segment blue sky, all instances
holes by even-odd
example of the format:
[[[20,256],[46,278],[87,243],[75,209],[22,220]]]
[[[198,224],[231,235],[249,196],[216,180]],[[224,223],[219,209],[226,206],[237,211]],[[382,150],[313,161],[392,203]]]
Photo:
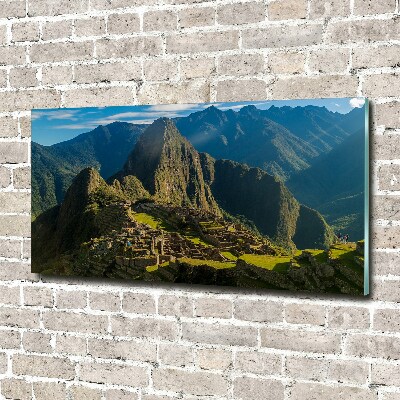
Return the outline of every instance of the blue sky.
[[[90,131],[100,125],[106,125],[115,121],[148,124],[161,117],[182,117],[201,110],[213,105],[222,110],[232,109],[236,111],[247,105],[254,105],[260,109],[268,109],[273,105],[277,107],[288,106],[294,107],[311,105],[325,107],[330,111],[342,113],[347,113],[356,107],[364,106],[364,100],[360,98],[342,98],[337,99],[294,100],[282,101],[267,101],[245,102],[186,104],[164,105],[156,105],[97,107],[88,108],[32,110],[32,140],[46,146],[71,139],[82,133]]]

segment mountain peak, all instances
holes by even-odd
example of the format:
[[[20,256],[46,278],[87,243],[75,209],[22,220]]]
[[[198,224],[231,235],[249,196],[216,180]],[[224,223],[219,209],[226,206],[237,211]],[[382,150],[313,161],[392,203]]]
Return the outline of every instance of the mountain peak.
[[[66,197],[66,201],[68,197],[77,199],[80,198],[86,198],[101,185],[102,182],[104,182],[99,173],[95,168],[89,167],[84,169],[76,176],[67,192]]]
[[[252,105],[246,105],[239,110],[239,113],[242,115],[253,116],[257,116],[259,115],[260,111],[256,106]]]
[[[159,118],[150,125],[142,134],[127,161],[122,172],[122,176],[135,175],[142,183],[144,188],[158,201],[162,203],[168,203],[180,206],[190,206],[218,212],[218,208],[212,196],[210,188],[205,183],[199,154],[189,142],[181,134],[171,119],[165,118]]]

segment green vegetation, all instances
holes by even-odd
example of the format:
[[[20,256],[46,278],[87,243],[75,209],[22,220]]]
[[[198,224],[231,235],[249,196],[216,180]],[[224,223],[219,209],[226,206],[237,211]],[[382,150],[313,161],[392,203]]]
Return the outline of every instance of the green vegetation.
[[[212,267],[216,269],[223,269],[232,268],[236,266],[236,263],[230,262],[224,262],[209,260],[194,259],[190,258],[183,257],[178,260],[179,262],[188,264],[194,266],[202,266],[206,265]]]
[[[168,224],[168,222],[162,219],[143,212],[139,213],[133,213],[133,215],[134,219],[140,223],[142,223],[150,226],[151,228],[156,229],[162,229],[167,231],[171,231],[175,230]]]
[[[158,265],[154,265],[146,267],[146,271],[149,272],[154,272],[158,270],[160,268],[166,267],[170,265],[170,262],[168,261]]]
[[[272,270],[279,272],[286,272],[290,265],[291,257],[287,256],[277,256],[261,255],[245,254],[239,257],[247,263],[263,269]]]
[[[355,260],[355,257],[362,258],[357,252],[355,243],[349,243],[345,244],[336,244],[332,246],[329,251],[329,255],[330,259],[334,260],[338,260],[341,264],[345,266],[353,269],[359,271],[361,267]]]
[[[207,243],[197,235],[196,234],[195,232],[191,231],[187,232],[184,232],[183,235],[186,239],[190,240],[192,243],[196,244],[200,244],[207,247],[211,245]]]
[[[237,257],[235,256],[230,252],[221,252],[222,255],[226,258],[230,260],[235,261],[237,260]]]

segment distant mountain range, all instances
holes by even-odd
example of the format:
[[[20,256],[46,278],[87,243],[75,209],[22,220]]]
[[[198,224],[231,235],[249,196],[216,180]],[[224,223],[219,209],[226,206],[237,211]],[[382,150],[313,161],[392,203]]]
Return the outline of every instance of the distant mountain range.
[[[259,167],[286,183],[288,187],[300,202],[321,212],[336,229],[341,229],[360,240],[363,236],[362,221],[363,215],[363,180],[361,176],[363,165],[363,152],[358,152],[354,157],[349,155],[353,146],[362,144],[363,137],[359,130],[364,118],[363,109],[355,109],[345,115],[328,111],[325,107],[272,107],[267,110],[260,110],[253,106],[246,106],[237,112],[230,110],[222,111],[212,106],[204,110],[193,113],[186,117],[173,119],[176,129],[192,144],[197,151],[206,153],[216,160],[230,160],[253,167]],[[144,187],[151,192],[150,183],[158,187],[161,196],[165,196],[163,182],[165,175],[160,169],[155,176],[149,176],[148,172],[152,165],[144,165],[140,137],[147,126],[116,122],[106,126],[101,126],[90,132],[82,134],[71,140],[47,147],[32,143],[33,178],[32,187],[32,208],[34,217],[61,202],[74,177],[84,168],[89,166],[97,168],[104,179],[121,172],[130,177],[132,167]],[[187,183],[196,194],[198,203],[215,208],[214,202],[218,196],[218,179],[213,182],[215,188],[211,194],[200,173],[210,173],[200,168],[201,161],[196,161],[187,147],[185,156],[193,161],[190,165],[194,169],[184,171],[182,176],[175,176],[176,181]],[[212,161],[213,168],[217,171],[222,171],[226,161]],[[232,170],[246,168],[229,162]],[[127,161],[128,156],[137,142],[140,146],[135,148]],[[176,167],[182,161],[175,159]],[[172,192],[171,196],[181,196]],[[256,182],[261,178],[254,177]]]
[[[77,174],[86,167],[94,167],[100,171],[101,176],[107,178],[121,169],[127,157],[146,125],[137,125],[121,122],[115,122],[105,126],[100,126],[92,131],[80,135],[70,140],[50,146],[45,146],[32,142],[32,213],[34,217],[62,201],[68,188]]]

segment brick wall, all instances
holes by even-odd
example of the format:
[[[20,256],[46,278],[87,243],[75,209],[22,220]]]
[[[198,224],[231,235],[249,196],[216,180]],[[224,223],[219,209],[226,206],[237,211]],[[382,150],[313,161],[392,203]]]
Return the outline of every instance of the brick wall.
[[[247,0],[0,0],[0,391],[2,399],[139,399],[143,400],[202,399],[309,400],[313,399],[400,400],[400,22],[398,0]],[[372,296],[366,299],[265,292],[257,293],[228,289],[117,283],[77,279],[49,279],[30,274],[30,108],[153,103],[197,102],[367,95],[372,101]]]

